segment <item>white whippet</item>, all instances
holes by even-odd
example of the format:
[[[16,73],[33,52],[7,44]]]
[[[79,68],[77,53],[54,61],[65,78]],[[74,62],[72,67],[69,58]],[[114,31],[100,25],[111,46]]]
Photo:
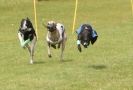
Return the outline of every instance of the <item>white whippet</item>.
[[[63,52],[65,47],[65,43],[67,39],[64,26],[63,24],[54,22],[55,21],[50,21],[47,23],[48,24],[44,26],[46,27],[48,31],[47,34],[46,39],[48,46],[48,56],[51,57],[53,57],[51,55],[50,48],[51,46],[56,49],[56,46],[57,44],[59,49],[61,44],[61,51],[60,60],[63,60]]]

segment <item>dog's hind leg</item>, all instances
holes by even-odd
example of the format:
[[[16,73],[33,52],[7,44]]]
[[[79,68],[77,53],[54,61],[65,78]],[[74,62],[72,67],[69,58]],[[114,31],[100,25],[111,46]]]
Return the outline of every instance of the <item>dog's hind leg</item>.
[[[48,57],[51,58],[52,56],[51,57],[50,47],[50,43],[48,41],[47,45],[48,43]]]
[[[66,40],[62,41],[61,46],[61,51],[60,60],[63,61],[63,55],[65,47],[65,41]]]
[[[63,55],[65,47],[65,44],[67,40],[67,37],[65,33],[64,34],[63,39],[61,43],[61,53],[60,60],[63,61]]]
[[[35,36],[31,43],[29,49],[28,49],[30,53],[30,64],[33,64],[33,61],[34,51],[37,39]]]
[[[31,51],[31,47],[29,45],[25,46],[27,47],[29,52],[30,58],[30,64],[33,64],[33,61],[31,61],[32,59]]]

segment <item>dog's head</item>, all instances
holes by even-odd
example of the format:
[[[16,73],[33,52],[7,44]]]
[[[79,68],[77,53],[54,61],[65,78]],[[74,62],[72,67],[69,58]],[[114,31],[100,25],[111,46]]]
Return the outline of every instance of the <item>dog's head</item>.
[[[90,25],[86,25],[86,24],[82,26],[82,30],[83,29],[80,35],[81,44],[82,44],[86,49],[88,45],[89,46],[91,39],[91,35],[92,29]]]
[[[33,39],[33,35],[35,35],[36,37],[35,31],[31,22],[29,18],[25,18],[27,19],[22,19],[21,22],[19,29],[19,32],[22,32],[20,33],[24,35],[24,40],[27,40],[29,37],[31,41]]]
[[[48,30],[48,31],[52,32],[56,30],[56,22],[52,21],[49,21],[46,26],[46,27]]]
[[[87,24],[83,24],[80,28],[79,30],[78,28],[79,31],[77,39],[78,49],[81,53],[82,50],[80,44],[81,44],[85,47],[83,48],[87,48],[89,45],[91,40],[92,34],[92,27],[91,26]]]
[[[32,24],[29,18],[27,17],[26,19],[22,19],[21,21],[20,30],[24,32],[28,30],[32,30],[30,29],[33,28]]]

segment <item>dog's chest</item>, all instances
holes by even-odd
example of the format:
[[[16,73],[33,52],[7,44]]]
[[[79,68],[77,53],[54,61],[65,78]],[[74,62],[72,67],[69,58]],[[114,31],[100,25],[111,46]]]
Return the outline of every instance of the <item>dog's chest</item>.
[[[49,37],[50,40],[54,42],[58,41],[60,37],[59,32],[54,32],[56,33],[51,33]]]

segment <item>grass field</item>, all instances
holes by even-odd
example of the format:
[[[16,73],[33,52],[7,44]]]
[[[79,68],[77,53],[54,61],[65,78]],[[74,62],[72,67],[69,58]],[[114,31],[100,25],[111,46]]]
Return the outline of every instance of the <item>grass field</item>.
[[[130,0],[79,0],[76,24],[76,29],[83,23],[90,23],[95,29],[98,33],[99,37],[97,42],[92,46],[91,44],[88,49],[83,49],[83,53],[79,53],[76,46],[76,33],[72,34],[72,26],[75,0],[49,0],[45,1],[37,2],[37,9],[38,31],[38,41],[36,46],[35,57],[35,64],[31,65],[29,63],[29,55],[27,50],[23,50],[20,46],[17,36],[17,31],[19,27],[22,18],[29,17],[34,25],[34,15],[33,4],[32,0],[0,0],[0,62],[0,90],[133,90],[133,43],[133,16],[131,12],[131,5]],[[49,20],[54,20],[62,23],[65,25],[68,38],[64,55],[64,62],[60,62],[59,58],[60,50],[52,50],[53,57],[50,60],[47,55],[47,48],[45,40],[46,33],[46,29],[42,26],[42,22],[46,23]]]

